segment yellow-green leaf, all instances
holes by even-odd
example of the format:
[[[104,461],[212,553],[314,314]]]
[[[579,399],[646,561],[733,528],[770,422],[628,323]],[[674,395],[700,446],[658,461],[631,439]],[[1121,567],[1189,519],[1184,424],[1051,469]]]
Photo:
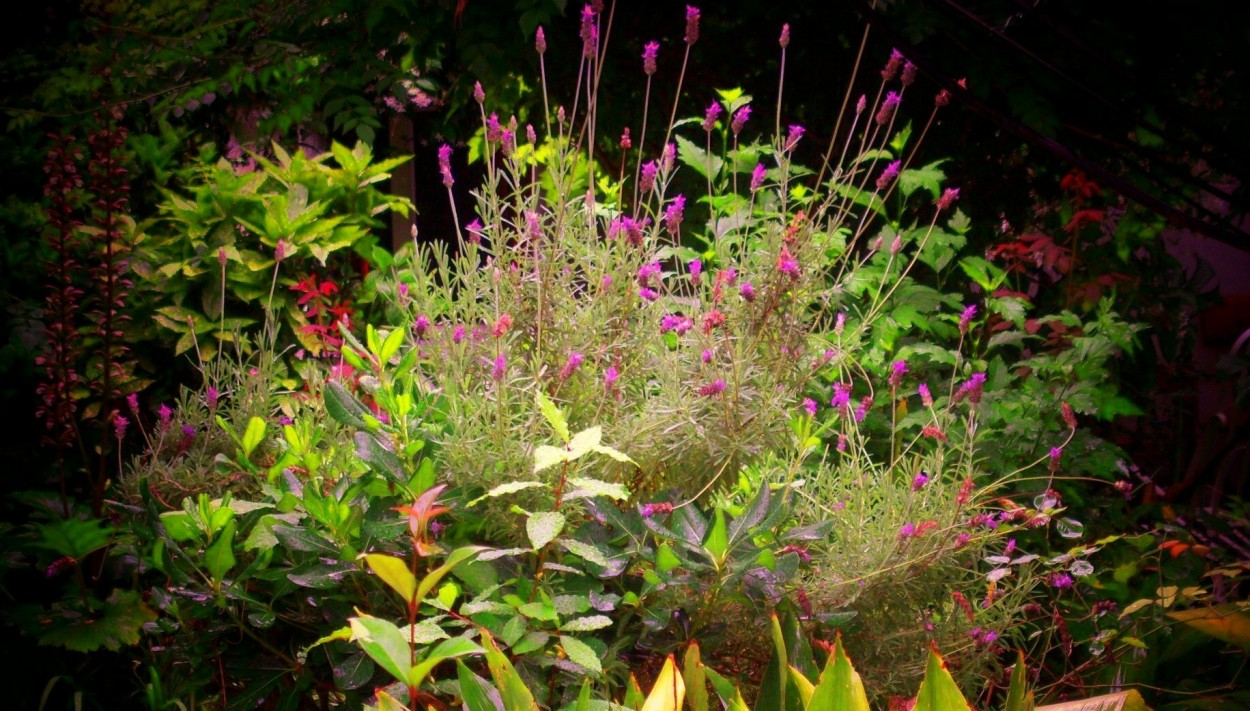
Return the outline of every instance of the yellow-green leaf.
[[[365,556],[366,562],[373,572],[399,594],[406,604],[412,600],[417,588],[417,582],[415,577],[410,571],[407,564],[401,559],[391,556],[379,554],[370,554]]]
[[[1250,651],[1250,617],[1233,605],[1221,605],[1215,607],[1180,610],[1167,613],[1168,617],[1184,623],[1214,638]]]
[[[674,656],[669,654],[660,672],[652,689],[642,707],[642,711],[680,711],[685,698],[685,684],[682,676],[678,673]]]
[[[843,709],[847,711],[868,711],[869,707],[865,690],[859,675],[854,669],[847,655],[839,633],[835,641],[834,649],[830,656],[814,690],[808,707],[814,711],[818,709]]]
[[[924,678],[921,684],[913,711],[971,711],[970,707],[959,690],[944,662],[935,649],[931,648]]]

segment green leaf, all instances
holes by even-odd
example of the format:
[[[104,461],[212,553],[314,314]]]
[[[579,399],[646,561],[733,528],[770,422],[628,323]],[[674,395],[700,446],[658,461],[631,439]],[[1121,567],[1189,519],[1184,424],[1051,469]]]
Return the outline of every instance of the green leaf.
[[[569,659],[580,666],[595,674],[602,673],[602,668],[599,653],[588,645],[577,638],[566,635],[560,635],[560,643]]]
[[[331,418],[340,423],[362,429],[367,429],[365,415],[371,414],[367,408],[339,382],[335,381],[326,382],[323,393],[327,412]]]
[[[724,163],[723,159],[697,146],[691,141],[681,136],[675,136],[678,147],[678,154],[683,163],[696,171],[702,176],[714,179],[720,172]]]
[[[484,679],[476,675],[461,661],[457,659],[457,677],[459,682],[461,698],[467,711],[501,711],[503,707],[503,701],[498,690],[493,687]]]
[[[122,646],[139,644],[143,626],[157,618],[157,614],[144,603],[139,592],[115,589],[98,611],[90,615],[70,617],[55,614],[39,636],[39,645],[59,646],[71,651],[90,653],[102,648],[117,652]]]
[[[945,178],[945,173],[938,167],[946,160],[942,159],[929,164],[921,168],[904,170],[899,177],[899,189],[905,199],[918,189],[923,189],[930,192],[935,201],[940,195],[942,190],[941,185]]]
[[[573,539],[560,539],[558,542],[561,547],[588,562],[605,567],[610,566],[610,561],[605,553],[595,546],[584,542]]]
[[[1033,692],[1028,689],[1027,676],[1027,666],[1023,652],[1019,651],[1017,660],[1011,675],[1007,698],[1002,711],[1033,711],[1034,707]]]
[[[406,625],[400,629],[402,636],[411,643],[422,645],[430,644],[440,640],[449,639],[450,635],[435,620],[427,619],[419,622],[414,625]]]
[[[560,626],[560,630],[564,632],[588,632],[609,627],[613,624],[612,619],[604,615],[592,615],[583,617],[576,618]]]
[[[417,582],[406,562],[393,556],[378,554],[370,554],[365,556],[366,563],[373,572],[399,594],[405,603],[412,601],[416,592]]]
[[[970,711],[970,707],[959,690],[944,662],[935,649],[931,649],[929,655],[925,676],[921,684],[913,711]]]
[[[571,459],[565,449],[548,445],[538,445],[534,451],[534,464],[533,473],[538,473],[557,464],[565,462]]]
[[[715,512],[713,524],[708,532],[706,539],[702,543],[704,549],[716,563],[718,567],[725,562],[728,552],[728,544],[727,529],[724,511],[718,507]]]
[[[627,487],[618,483],[605,482],[597,479],[578,477],[569,477],[568,483],[576,488],[566,495],[566,499],[602,496],[620,501],[628,500],[630,493]]]
[[[656,561],[656,566],[661,572],[666,573],[682,565],[682,562],[666,541],[657,546]]]
[[[687,692],[687,703],[692,711],[708,711],[708,703],[709,699],[706,686],[706,676],[700,656],[700,649],[697,641],[691,640],[684,655],[683,678]]]
[[[447,557],[442,565],[429,573],[421,579],[413,599],[418,607],[432,589],[448,574],[459,565],[471,559],[487,549],[481,546],[469,546],[455,549]]]
[[[413,687],[418,687],[433,668],[446,660],[482,652],[483,650],[478,644],[465,637],[454,637],[441,642],[426,654],[421,662],[411,668],[406,682]]]
[[[821,673],[819,682],[815,688],[809,705],[810,709],[844,709],[848,711],[868,711],[869,707],[867,697],[860,676],[853,668],[847,655],[839,633],[836,639],[834,649]]]
[[[570,461],[579,458],[600,446],[602,435],[602,428],[598,426],[594,426],[581,431],[574,435],[568,444],[568,452],[566,456]]]
[[[508,659],[498,647],[489,632],[483,630],[482,635],[488,667],[502,698],[505,711],[540,711],[538,706],[527,686]]]
[[[252,454],[262,441],[266,433],[267,425],[263,419],[253,416],[249,421],[245,432],[241,442],[241,445],[245,458],[250,458]]]
[[[540,390],[536,390],[536,402],[544,417],[562,441],[567,444],[570,442],[570,431],[566,420],[562,412],[548,396]]]
[[[332,666],[332,673],[336,688],[346,691],[359,688],[368,682],[375,670],[375,664],[363,650],[350,655]]]
[[[677,670],[674,656],[669,654],[656,679],[651,691],[642,707],[642,711],[681,711],[685,695],[685,685],[684,680]]]
[[[814,685],[799,670],[792,666],[788,667],[791,689],[797,691],[801,704],[801,708],[805,709],[809,708],[814,691]]]
[[[40,540],[33,545],[54,551],[60,555],[78,559],[85,558],[91,553],[108,545],[114,534],[114,529],[99,519],[87,519],[69,518],[57,522],[38,526]],[[176,541],[186,540],[194,536],[194,528],[189,515],[184,512],[167,512],[169,516],[162,514],[161,519],[170,535]],[[179,534],[185,534],[183,538],[174,535],[170,525],[179,528]],[[168,520],[175,515],[181,515],[182,520],[172,523]]]
[[[352,634],[351,641],[357,642],[372,659],[396,679],[406,683],[412,669],[410,665],[410,649],[407,641],[397,627],[389,621],[367,615],[348,619]]]
[[[557,537],[563,529],[566,521],[565,517],[562,513],[553,511],[531,514],[526,521],[526,531],[533,550],[538,550],[544,547]]]
[[[511,482],[499,485],[491,489],[483,495],[469,502],[466,506],[472,506],[488,498],[493,498],[510,494],[530,488],[545,487],[549,485],[545,483],[536,481],[520,481],[516,482]]]
[[[391,359],[398,351],[403,342],[404,336],[404,330],[400,328],[396,328],[389,333],[382,344],[378,357],[379,363],[384,364],[388,363]]]
[[[233,544],[236,522],[232,519],[227,522],[215,541],[207,550],[205,554],[205,564],[214,582],[220,582],[229,571],[234,567],[236,560],[233,550]]]

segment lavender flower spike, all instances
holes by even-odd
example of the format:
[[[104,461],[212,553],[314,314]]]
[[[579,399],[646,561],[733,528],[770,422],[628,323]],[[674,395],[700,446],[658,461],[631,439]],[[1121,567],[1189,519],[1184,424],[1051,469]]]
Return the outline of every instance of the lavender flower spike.
[[[657,69],[657,57],[659,46],[659,42],[651,41],[644,44],[644,51],[642,55],[643,60],[644,72],[647,76],[653,75]]]
[[[684,40],[688,46],[694,44],[699,39],[699,31],[700,9],[692,6],[687,6],[686,11],[686,28]]]
[[[439,169],[443,179],[442,181],[445,187],[451,188],[454,182],[451,171],[450,164],[450,159],[452,152],[451,146],[447,144],[443,144],[438,150],[438,157]]]

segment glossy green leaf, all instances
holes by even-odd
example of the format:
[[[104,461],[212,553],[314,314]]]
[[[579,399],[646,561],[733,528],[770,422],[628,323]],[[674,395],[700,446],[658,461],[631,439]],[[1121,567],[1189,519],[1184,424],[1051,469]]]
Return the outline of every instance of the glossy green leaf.
[[[486,499],[503,496],[532,488],[544,487],[548,486],[546,483],[537,481],[519,481],[515,482],[510,482],[494,487],[484,494],[469,502],[467,506],[472,506]]]
[[[250,417],[241,444],[245,458],[250,458],[252,454],[263,440],[267,429],[266,423],[261,417]]]
[[[367,427],[364,415],[370,414],[366,407],[338,381],[330,381],[325,384],[323,392],[327,413],[333,419],[339,423],[362,429]]]
[[[404,336],[404,330],[400,328],[396,328],[389,333],[382,343],[380,351],[377,355],[380,363],[387,364],[398,351],[403,342]]]
[[[420,605],[428,594],[434,589],[443,578],[459,565],[473,558],[487,549],[481,546],[467,546],[452,551],[447,557],[442,565],[425,575],[420,581],[414,596],[415,604]]]
[[[800,671],[791,665],[788,669],[790,684],[790,690],[797,691],[803,709],[810,708],[810,704],[812,699],[815,687]]]
[[[367,615],[362,615],[348,620],[352,633],[352,641],[357,642],[373,660],[396,679],[406,683],[412,670],[410,663],[410,650],[408,641],[397,627],[389,621]]]
[[[461,698],[467,711],[503,711],[504,707],[503,700],[498,691],[485,680],[472,672],[461,660],[457,660],[457,678],[459,682]]]
[[[716,563],[718,567],[724,563],[728,554],[728,543],[727,528],[724,511],[718,507],[715,512],[713,522],[703,543],[703,548]]]
[[[406,681],[410,686],[419,687],[432,670],[439,664],[450,659],[483,652],[482,647],[466,637],[453,637],[441,642],[425,654],[420,662],[411,668]]]
[[[847,711],[869,711],[869,706],[865,690],[859,675],[853,668],[839,634],[836,639],[834,649],[829,658],[814,690],[809,705],[810,709],[843,709]]]
[[[955,683],[945,663],[935,649],[931,649],[929,655],[925,676],[921,684],[913,711],[970,711],[970,707]]]
[[[205,554],[205,564],[210,575],[215,582],[220,582],[230,570],[235,566],[236,560],[233,550],[234,536],[236,523],[232,518],[220,532],[216,540],[207,550]]]
[[[380,554],[370,554],[365,556],[366,563],[373,572],[399,594],[406,604],[413,599],[417,588],[417,581],[405,561],[392,556]]]

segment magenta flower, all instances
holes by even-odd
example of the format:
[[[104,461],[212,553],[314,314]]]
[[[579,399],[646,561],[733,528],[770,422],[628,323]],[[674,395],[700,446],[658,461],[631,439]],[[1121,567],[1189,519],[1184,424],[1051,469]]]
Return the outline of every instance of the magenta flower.
[[[899,50],[893,49],[887,62],[881,73],[883,80],[887,82],[893,80],[898,73],[904,61],[904,57]]]
[[[832,408],[844,414],[849,407],[850,399],[850,385],[841,382],[833,383],[833,396],[830,402]]]
[[[934,98],[934,103],[935,107],[945,107],[950,103],[951,95],[947,89],[941,89]]]
[[[612,389],[617,381],[619,376],[619,372],[615,366],[609,366],[604,373],[604,384],[607,389]]]
[[[740,295],[742,299],[749,303],[753,302],[756,298],[756,292],[751,282],[749,281],[743,281],[739,288]]]
[[[596,55],[598,47],[598,29],[595,19],[595,10],[589,4],[583,7],[580,35],[583,41],[583,56],[587,58],[592,58]]]
[[[751,107],[749,104],[741,107],[733,116],[731,123],[731,130],[736,137],[739,133],[749,119],[751,114]]]
[[[675,237],[678,235],[680,226],[683,219],[685,202],[685,198],[681,195],[677,195],[666,209],[664,215],[665,227],[668,232]]]
[[[836,446],[836,450],[839,452],[845,452],[847,448],[848,444],[848,437],[844,434],[838,434],[838,440]]]
[[[836,335],[841,336],[844,331],[847,317],[845,312],[839,312],[835,319],[835,326],[834,330]]]
[[[691,281],[697,286],[701,280],[701,275],[703,268],[702,260],[696,258],[688,263],[688,268]]]
[[[506,373],[507,365],[506,357],[501,353],[493,360],[492,379],[498,382],[502,381]]]
[[[855,411],[854,416],[856,422],[861,423],[870,409],[873,403],[871,396],[864,396]]]
[[[414,329],[415,333],[418,338],[424,338],[430,325],[428,317],[423,314],[419,314],[415,320],[414,325]]]
[[[640,187],[643,193],[649,193],[654,189],[655,181],[658,171],[658,164],[654,161],[649,161],[643,165],[641,170]]]
[[[451,171],[450,164],[450,159],[452,152],[451,146],[447,144],[443,144],[438,150],[438,158],[439,170],[442,175],[442,181],[445,187],[450,188],[454,182]]]
[[[584,361],[585,356],[577,351],[571,351],[568,356],[566,362],[559,372],[558,376],[560,380],[566,380],[573,375]]]
[[[917,67],[911,61],[906,61],[903,66],[900,80],[903,87],[906,87],[914,83],[917,71]]]
[[[1062,454],[1062,447],[1051,447],[1049,454],[1049,470],[1052,474],[1058,471]]]
[[[809,416],[814,417],[817,413],[818,404],[813,398],[804,398],[802,402],[802,406],[804,410]]]
[[[464,325],[457,325],[453,331],[452,339],[454,344],[458,344],[462,342],[466,334],[466,329]]]
[[[719,378],[703,386],[698,391],[701,396],[708,397],[717,395],[723,392],[726,388],[726,382],[722,379]]]
[[[787,48],[790,42],[790,25],[786,22],[782,27],[781,33],[779,39],[779,44],[782,49]]]
[[[547,48],[547,45],[543,29],[540,25],[535,32],[535,46],[536,50],[540,55],[544,54]]]
[[[926,472],[920,471],[914,478],[912,484],[912,491],[920,491],[930,480],[930,479]]]
[[[777,261],[776,267],[779,272],[792,278],[797,278],[800,273],[800,268],[798,262],[789,251],[788,247],[783,245]]]
[[[800,125],[789,125],[788,134],[784,149],[786,151],[792,151],[805,133],[805,128]]]
[[[474,98],[477,103],[484,104],[485,96],[484,90],[480,82],[475,82],[473,93]]]
[[[667,175],[673,170],[675,161],[677,154],[677,147],[675,143],[669,143],[664,148],[661,154],[660,165],[661,170]]]
[[[673,332],[680,336],[688,332],[693,326],[693,321],[688,317],[672,314],[667,314],[661,320],[660,333],[664,333]]]
[[[900,541],[904,541],[915,536],[916,534],[916,528],[915,524],[909,522],[902,525],[898,534],[898,538]]]
[[[209,386],[206,390],[206,402],[207,406],[210,410],[214,410],[217,408],[219,397],[219,392],[215,387]]]
[[[983,392],[983,387],[986,381],[986,373],[974,373],[969,380],[962,384],[956,395],[957,399],[961,399],[966,396],[973,405],[979,404]]]
[[[948,188],[943,193],[941,197],[936,201],[936,205],[939,212],[947,210],[958,200],[960,191],[958,188]]]
[[[918,391],[923,405],[927,408],[931,408],[933,405],[933,399],[929,388],[926,383],[921,383],[918,387]]]
[[[701,353],[701,361],[705,364],[709,364],[713,360],[714,352],[710,349],[703,349]]]
[[[639,297],[645,301],[649,302],[653,302],[659,298],[659,293],[654,289],[643,287],[638,290]]]
[[[756,167],[753,170],[750,185],[751,192],[757,192],[763,186],[766,176],[766,170],[763,163],[758,163]]]
[[[867,102],[866,95],[861,95],[857,101],[856,108],[856,114],[862,114],[866,110],[867,106]]]
[[[1051,586],[1057,589],[1067,589],[1073,587],[1073,578],[1067,573],[1054,573],[1049,578],[1049,582]]]
[[[126,397],[127,406],[132,413],[138,415],[139,408],[138,395],[132,393]]]
[[[129,422],[127,418],[119,414],[116,414],[113,419],[113,425],[115,437],[120,441],[124,438]]]
[[[952,548],[959,549],[965,547],[971,540],[971,534],[964,532],[960,532],[952,542]]]
[[[977,306],[974,304],[969,304],[963,311],[959,320],[959,331],[961,335],[966,335],[969,329],[970,324],[977,312]]]
[[[892,371],[888,379],[889,384],[891,388],[896,389],[900,386],[904,376],[908,371],[908,367],[905,360],[899,360],[892,363]]]
[[[899,175],[901,166],[901,161],[893,161],[884,169],[876,181],[876,185],[878,192],[883,192],[888,188]]]
[[[648,76],[653,75],[657,69],[657,59],[659,43],[651,40],[644,45],[644,51],[642,55],[644,67],[644,73]]]
[[[900,101],[900,97],[897,92],[890,91],[887,95],[885,99],[882,103],[874,119],[878,125],[884,125],[890,122]]]
[[[498,142],[502,135],[503,130],[497,114],[492,112],[486,121],[486,140],[489,142]]]
[[[171,420],[173,412],[171,408],[163,402],[158,409],[158,417],[162,425],[168,426]]]
[[[703,123],[703,127],[706,132],[710,133],[714,128],[717,120],[723,109],[718,102],[713,101],[708,107],[705,113],[705,118]]]
[[[630,129],[627,125],[623,130],[619,143],[619,147],[626,152],[632,148],[632,142]]]
[[[642,265],[638,270],[637,275],[637,279],[640,286],[650,286],[650,282],[652,277],[660,275],[662,270],[662,265],[658,262],[653,262]]]
[[[687,45],[693,45],[699,38],[700,9],[692,6],[687,6],[686,11],[686,27],[684,39]]]

